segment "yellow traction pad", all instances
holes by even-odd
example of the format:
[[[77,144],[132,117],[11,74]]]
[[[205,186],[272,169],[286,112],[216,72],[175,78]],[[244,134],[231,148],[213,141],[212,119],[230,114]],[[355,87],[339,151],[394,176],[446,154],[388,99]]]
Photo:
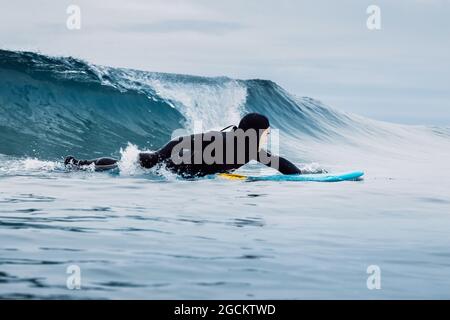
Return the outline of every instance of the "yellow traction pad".
[[[246,180],[247,178],[248,177],[244,175],[236,174],[222,173],[218,175],[219,177],[230,180]]]

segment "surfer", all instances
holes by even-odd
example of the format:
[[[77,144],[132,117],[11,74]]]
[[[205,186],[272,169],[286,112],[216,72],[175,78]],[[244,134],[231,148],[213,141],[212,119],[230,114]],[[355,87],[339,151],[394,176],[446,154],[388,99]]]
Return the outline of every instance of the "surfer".
[[[252,160],[255,160],[284,174],[302,174],[301,170],[287,159],[272,154],[262,149],[270,132],[270,126],[268,118],[260,114],[250,113],[243,117],[238,126],[230,126],[220,131],[213,131],[181,137],[172,140],[156,152],[141,152],[137,158],[141,166],[148,169],[157,166],[164,166],[169,170],[184,177],[192,177],[220,173],[230,173]],[[116,168],[118,160],[111,158],[99,158],[91,160],[78,160],[71,156],[67,156],[64,162],[67,167],[74,168],[81,168],[87,166],[93,166],[98,171]]]

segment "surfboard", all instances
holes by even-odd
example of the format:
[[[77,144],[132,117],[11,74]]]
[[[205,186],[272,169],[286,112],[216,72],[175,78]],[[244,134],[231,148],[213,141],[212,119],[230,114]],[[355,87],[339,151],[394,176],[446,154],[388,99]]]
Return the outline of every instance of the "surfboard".
[[[333,174],[329,173],[323,174],[315,174],[293,175],[283,175],[279,174],[275,175],[255,176],[249,176],[237,174],[229,174],[227,173],[219,174],[218,177],[230,180],[255,181],[297,181],[326,182],[354,181],[360,179],[365,173],[361,171],[355,171],[351,172],[339,174]]]

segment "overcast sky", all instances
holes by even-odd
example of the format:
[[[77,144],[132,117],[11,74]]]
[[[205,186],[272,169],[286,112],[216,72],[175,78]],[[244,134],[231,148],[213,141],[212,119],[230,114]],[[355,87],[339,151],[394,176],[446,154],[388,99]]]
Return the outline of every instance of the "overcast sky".
[[[72,55],[99,64],[155,71],[213,76],[226,76],[243,79],[260,78],[273,80],[291,92],[301,96],[311,96],[334,107],[379,119],[398,122],[450,125],[450,0],[389,0],[385,1],[345,0],[313,0],[309,1],[289,0],[104,0],[43,0],[37,1],[13,0],[0,0],[0,49],[39,51],[51,55]],[[68,30],[66,26],[67,8],[71,3],[81,7],[81,30]],[[381,30],[369,30],[366,26],[367,6],[377,4],[381,10]]]

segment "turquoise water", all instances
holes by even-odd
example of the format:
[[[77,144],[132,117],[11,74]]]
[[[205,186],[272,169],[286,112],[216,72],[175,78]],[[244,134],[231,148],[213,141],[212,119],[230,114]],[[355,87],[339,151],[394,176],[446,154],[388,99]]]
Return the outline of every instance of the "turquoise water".
[[[1,51],[0,72],[0,298],[104,298],[173,299],[358,298],[369,299],[392,298],[450,298],[450,178],[450,137],[448,128],[403,126],[379,122],[334,110],[312,99],[294,97],[270,81],[190,77],[93,66],[79,60]],[[267,114],[275,129],[280,129],[281,140],[271,146],[307,171],[327,170],[331,172],[366,171],[363,181],[333,183],[260,181],[250,182],[207,179],[184,181],[164,171],[159,175],[138,169],[135,159],[139,150],[154,149],[169,139],[173,130],[181,127],[187,132],[194,130],[196,121],[202,120],[204,128],[222,127],[234,123],[249,110]],[[61,158],[69,153],[82,157],[112,155],[120,158],[120,172],[104,173],[86,171],[70,172],[61,166]],[[367,267],[377,265],[381,271],[381,290],[367,289]],[[81,290],[69,290],[67,268],[74,265],[81,269]],[[255,175],[275,173],[252,163],[240,172]]]

